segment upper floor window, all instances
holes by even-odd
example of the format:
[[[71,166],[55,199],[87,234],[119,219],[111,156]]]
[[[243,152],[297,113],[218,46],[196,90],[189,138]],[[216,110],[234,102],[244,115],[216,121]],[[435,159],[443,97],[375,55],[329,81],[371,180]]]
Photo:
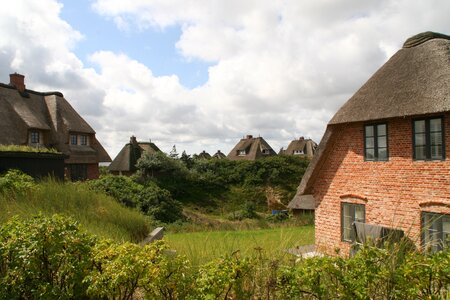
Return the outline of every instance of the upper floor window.
[[[86,135],[80,135],[80,145],[88,145],[88,136]]]
[[[355,234],[353,226],[353,222],[360,222],[365,223],[365,205],[361,204],[345,203],[341,203],[341,232],[343,241],[352,242],[355,240]]]
[[[297,155],[299,155],[304,154],[303,150],[294,150],[294,154]]]
[[[371,125],[365,125],[364,136],[364,154],[365,160],[370,161],[384,161],[388,160],[387,135],[387,124],[373,124]]]
[[[439,117],[437,118],[431,118],[415,120],[413,122],[413,146],[414,154],[413,152],[414,159],[419,160],[440,160],[445,158],[444,143],[443,118]]]
[[[443,249],[450,246],[450,215],[441,214],[426,212],[422,212],[422,243],[425,249],[435,252]]]
[[[31,131],[30,134],[30,141],[32,144],[36,144],[40,143],[40,135],[39,131]]]
[[[71,134],[70,137],[70,144],[73,145],[77,145],[78,143],[77,135],[75,134]]]
[[[264,154],[270,154],[270,150],[268,149],[263,149],[262,152]]]
[[[244,150],[239,150],[238,153],[239,156],[245,156],[246,155],[246,151]]]

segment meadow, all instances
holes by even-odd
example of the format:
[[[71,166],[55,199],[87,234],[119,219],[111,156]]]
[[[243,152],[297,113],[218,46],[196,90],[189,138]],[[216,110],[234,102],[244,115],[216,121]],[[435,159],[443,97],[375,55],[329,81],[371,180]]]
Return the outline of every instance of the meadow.
[[[248,256],[263,253],[265,256],[278,257],[285,255],[287,249],[314,243],[314,227],[310,225],[299,227],[284,227],[267,229],[251,230],[227,231],[212,231],[200,232],[167,234],[165,239],[170,249],[176,250],[178,254],[184,255],[195,265],[202,264],[222,256],[229,255],[238,251],[244,256]]]

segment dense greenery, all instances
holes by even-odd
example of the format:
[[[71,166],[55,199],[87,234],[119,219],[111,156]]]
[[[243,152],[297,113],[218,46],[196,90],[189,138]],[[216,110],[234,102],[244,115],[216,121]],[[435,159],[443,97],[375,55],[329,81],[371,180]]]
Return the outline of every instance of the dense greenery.
[[[40,147],[34,147],[22,145],[0,145],[0,152],[26,152],[45,153],[61,153],[56,150],[57,149],[52,148]]]
[[[14,218],[0,226],[0,299],[81,299],[129,299],[136,298],[159,299],[444,299],[448,297],[450,282],[450,250],[432,254],[422,254],[398,244],[388,245],[380,249],[364,245],[353,258],[332,257],[328,256],[293,260],[288,257],[267,255],[261,247],[256,248],[253,254],[244,255],[237,251],[195,267],[183,256],[172,254],[165,242],[157,242],[143,247],[130,243],[119,244],[108,240],[100,240],[82,231],[76,221],[56,215],[50,217],[38,216],[23,220]]]
[[[15,215],[26,217],[40,212],[45,215],[51,215],[57,213],[70,216],[77,220],[91,233],[121,241],[139,241],[146,237],[150,230],[149,219],[137,211],[124,207],[107,195],[89,190],[84,184],[64,183],[51,180],[46,180],[36,183],[31,177],[16,170],[11,170],[0,176],[0,223],[5,222]]]

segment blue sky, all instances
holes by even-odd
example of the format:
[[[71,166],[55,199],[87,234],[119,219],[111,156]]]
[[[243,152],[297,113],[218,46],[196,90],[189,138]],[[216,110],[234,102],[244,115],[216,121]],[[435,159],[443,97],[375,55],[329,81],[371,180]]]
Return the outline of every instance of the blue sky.
[[[60,16],[76,30],[80,32],[84,37],[73,49],[76,54],[83,62],[86,66],[97,68],[98,66],[89,61],[89,55],[99,50],[107,50],[125,54],[139,61],[149,67],[155,76],[159,76],[175,74],[179,77],[181,83],[188,88],[193,88],[203,84],[207,81],[209,63],[203,62],[197,59],[189,59],[182,57],[176,47],[176,43],[180,37],[181,33],[181,29],[179,25],[170,26],[162,29],[154,27],[138,30],[135,28],[128,30],[121,30],[117,28],[112,19],[99,16],[91,7],[92,1],[86,0],[80,0],[74,1],[68,0],[64,0]]]
[[[334,114],[401,46],[408,37],[427,30],[450,34],[449,0],[392,0],[316,0],[245,0],[146,0],[134,1],[112,0],[15,0],[8,3],[0,13],[0,82],[9,82],[8,74],[15,72],[25,75],[26,88],[40,91],[59,90],[95,131],[98,139],[113,158],[133,134],[140,141],[152,140],[162,151],[169,152],[175,144],[179,152],[198,153],[204,150],[212,154],[219,149],[227,154],[244,135],[263,136],[276,152],[294,139],[304,136],[319,142],[328,123]]]

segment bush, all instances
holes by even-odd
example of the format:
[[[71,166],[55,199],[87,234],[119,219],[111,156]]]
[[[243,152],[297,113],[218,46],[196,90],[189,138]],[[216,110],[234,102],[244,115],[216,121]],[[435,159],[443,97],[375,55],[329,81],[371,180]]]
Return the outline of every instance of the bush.
[[[83,298],[87,287],[83,282],[83,279],[91,268],[91,249],[95,242],[93,237],[81,232],[77,223],[71,219],[56,215],[49,217],[38,216],[25,220],[14,218],[0,228],[0,294],[2,299]]]
[[[88,181],[87,183],[91,189],[98,191],[103,192],[117,200],[120,203],[128,207],[135,207],[139,201],[138,196],[143,189],[142,185],[136,183],[132,178],[125,176],[121,176],[108,175],[98,178],[100,179]]]
[[[150,182],[138,195],[138,206],[141,211],[145,214],[152,217],[156,220],[166,223],[171,223],[176,221],[182,219],[182,207],[181,203],[173,199],[169,191],[160,188],[154,183]]]
[[[33,178],[26,174],[21,171],[12,169],[12,170],[7,171],[7,173],[0,177],[0,191],[7,192],[5,191],[21,192],[25,191],[35,186],[35,182]]]

